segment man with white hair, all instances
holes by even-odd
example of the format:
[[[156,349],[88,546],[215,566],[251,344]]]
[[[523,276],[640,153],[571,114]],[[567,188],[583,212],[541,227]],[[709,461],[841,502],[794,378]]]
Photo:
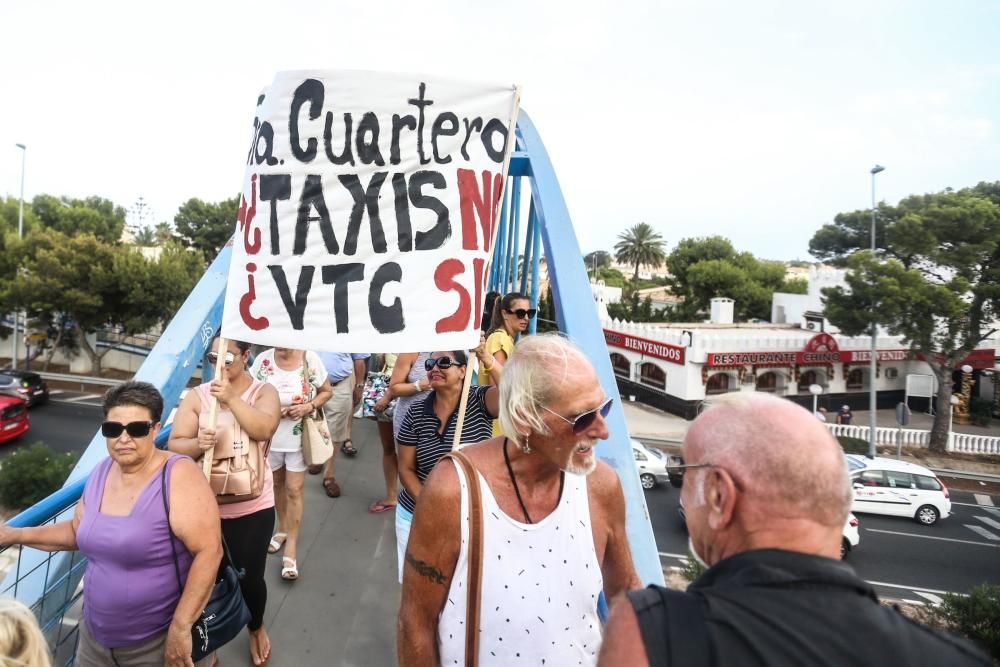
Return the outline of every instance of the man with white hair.
[[[600,665],[669,665],[989,665],[988,659],[969,644],[914,623],[892,608],[880,605],[874,590],[839,559],[842,530],[853,496],[843,452],[828,430],[806,410],[789,401],[763,394],[734,394],[714,404],[693,422],[682,445],[687,470],[681,496],[688,528],[691,554],[708,569],[684,593],[653,586],[641,591],[633,591],[615,601],[605,635]]]
[[[600,648],[601,628],[597,609],[602,592],[609,597],[639,585],[626,538],[624,497],[616,474],[595,456],[594,446],[609,435],[605,419],[611,406],[590,363],[577,347],[558,335],[538,335],[525,338],[505,366],[500,386],[499,418],[504,435],[460,450],[479,478],[483,550],[470,549],[470,503],[476,491],[457,460],[439,462],[423,487],[407,545],[398,626],[398,660],[402,666],[466,664],[469,653],[476,653],[480,665],[594,665]],[[472,577],[481,583],[470,587],[469,559],[476,563],[481,554],[481,567],[472,568]],[[469,591],[478,589],[480,604],[467,608]]]

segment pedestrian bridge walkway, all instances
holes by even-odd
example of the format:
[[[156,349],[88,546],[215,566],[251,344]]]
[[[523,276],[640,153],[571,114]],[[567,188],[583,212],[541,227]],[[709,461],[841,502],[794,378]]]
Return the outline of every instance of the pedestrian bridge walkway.
[[[267,584],[268,600],[265,622],[272,644],[270,667],[325,665],[342,666],[396,665],[396,621],[400,597],[397,567],[394,513],[371,514],[366,510],[371,501],[385,495],[381,464],[381,447],[373,421],[355,419],[352,438],[360,453],[353,458],[337,456],[336,477],[343,490],[341,498],[328,499],[321,486],[321,476],[307,476],[305,487],[305,512],[298,546],[299,581],[287,582],[280,579],[281,553],[268,556]],[[245,632],[219,652],[220,665],[248,665],[249,645]]]

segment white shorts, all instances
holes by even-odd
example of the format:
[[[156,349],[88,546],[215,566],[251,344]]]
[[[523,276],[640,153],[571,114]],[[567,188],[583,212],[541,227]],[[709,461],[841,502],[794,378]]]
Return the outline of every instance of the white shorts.
[[[307,466],[305,462],[302,449],[292,452],[284,452],[271,450],[268,455],[268,464],[273,472],[285,467],[288,472],[303,472],[307,470]]]

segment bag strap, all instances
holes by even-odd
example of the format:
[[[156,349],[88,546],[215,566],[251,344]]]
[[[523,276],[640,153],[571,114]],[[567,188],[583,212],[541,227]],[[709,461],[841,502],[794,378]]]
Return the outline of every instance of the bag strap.
[[[161,496],[163,503],[167,524],[168,534],[173,560],[179,595],[183,595],[183,587],[179,567],[179,560],[176,552],[174,543],[175,537],[169,522],[169,510],[168,493],[166,483],[166,473],[168,465],[172,459],[168,459],[161,471]],[[220,533],[220,537],[223,550],[223,557],[220,563],[216,578],[218,579],[218,574],[227,565],[233,568],[237,573],[239,578],[243,579],[243,571],[236,569],[231,557],[225,538]]]
[[[713,664],[713,653],[709,638],[707,623],[701,599],[694,595],[658,586],[650,586],[645,589],[627,592],[627,596],[635,612],[648,659],[650,665],[706,667]]]
[[[457,450],[446,455],[460,465],[466,477],[470,493],[469,497],[470,505],[467,595],[466,624],[465,663],[466,667],[476,667],[478,663],[479,645],[479,631],[481,612],[481,595],[483,564],[483,518],[481,492],[478,474],[465,454]]]

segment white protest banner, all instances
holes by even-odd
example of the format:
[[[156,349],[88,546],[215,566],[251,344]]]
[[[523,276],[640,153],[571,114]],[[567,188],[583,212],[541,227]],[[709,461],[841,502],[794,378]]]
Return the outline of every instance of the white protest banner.
[[[339,352],[406,352],[471,348],[477,346],[485,282],[513,140],[520,90],[515,86],[488,86],[410,75],[344,71],[280,72],[259,100],[245,174],[223,316],[222,336],[264,345]]]

